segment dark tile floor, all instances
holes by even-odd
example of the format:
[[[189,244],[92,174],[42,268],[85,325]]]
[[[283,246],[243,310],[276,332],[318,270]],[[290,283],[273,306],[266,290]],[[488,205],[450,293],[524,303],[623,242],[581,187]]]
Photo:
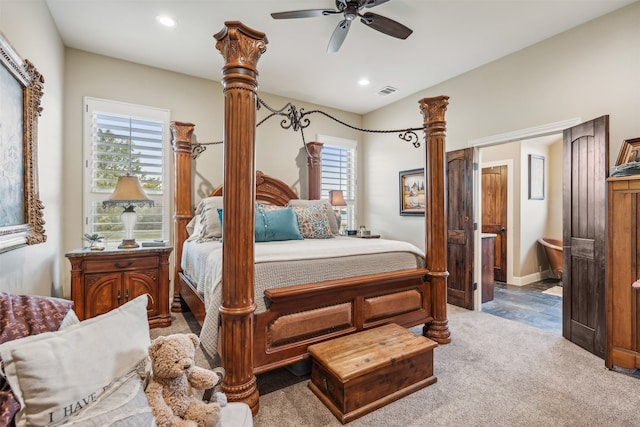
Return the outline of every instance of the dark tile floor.
[[[522,286],[509,285],[501,282],[495,282],[494,289],[494,300],[482,304],[482,311],[490,314],[524,323],[542,329],[562,335],[562,297],[542,293],[547,289],[561,285],[561,281],[554,279],[546,279],[541,281]]]

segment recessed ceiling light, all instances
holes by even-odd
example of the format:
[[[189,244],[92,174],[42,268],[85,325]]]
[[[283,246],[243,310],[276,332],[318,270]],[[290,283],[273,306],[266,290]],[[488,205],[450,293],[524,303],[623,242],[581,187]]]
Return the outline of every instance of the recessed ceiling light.
[[[170,17],[165,15],[160,15],[156,17],[156,20],[161,24],[168,27],[173,27],[176,25],[176,21]]]
[[[358,83],[361,86],[366,86],[370,84],[370,82],[367,78],[363,78],[359,80]]]

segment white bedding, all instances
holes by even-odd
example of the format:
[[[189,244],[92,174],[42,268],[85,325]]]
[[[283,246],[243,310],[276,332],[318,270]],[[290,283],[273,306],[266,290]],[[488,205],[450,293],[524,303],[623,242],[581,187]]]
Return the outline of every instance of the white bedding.
[[[383,239],[365,239],[349,237],[338,237],[330,239],[312,239],[268,242],[260,242],[255,245],[255,264],[278,261],[284,261],[307,260],[323,258],[338,258],[357,255],[393,252],[409,252],[423,257],[424,253],[417,247],[407,242]],[[222,242],[214,241],[198,243],[194,241],[186,241],[183,248],[181,265],[183,270],[197,286],[197,291],[204,296],[205,304],[208,311],[207,301],[210,301],[213,294],[222,282]]]
[[[266,308],[262,296],[271,281],[279,282],[279,286],[333,279],[350,275],[358,275],[390,271],[424,266],[424,253],[418,247],[406,242],[383,239],[364,239],[349,237],[338,237],[330,239],[312,239],[255,243],[256,289],[255,301],[257,305],[256,313],[263,312]],[[194,241],[186,241],[183,247],[181,267],[203,296],[207,313],[203,326],[201,337],[203,347],[212,355],[216,352],[217,341],[218,309],[221,299],[222,269],[222,244],[218,241],[198,243]],[[311,268],[312,273],[306,272],[303,262]],[[336,269],[328,267],[329,263],[336,263]],[[374,255],[372,260],[362,255]]]

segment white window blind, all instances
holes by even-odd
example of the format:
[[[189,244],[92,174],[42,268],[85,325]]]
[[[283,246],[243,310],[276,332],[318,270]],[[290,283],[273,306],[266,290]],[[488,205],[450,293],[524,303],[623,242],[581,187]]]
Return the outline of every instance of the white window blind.
[[[318,141],[324,143],[321,158],[321,198],[325,199],[329,197],[329,191],[334,190],[342,190],[347,206],[338,208],[341,218],[341,228],[345,227],[351,229],[355,228],[356,177],[356,153],[357,145],[356,141],[348,140],[325,136],[318,136]]]
[[[165,138],[168,133],[169,111],[91,98],[86,98],[85,119],[85,222],[84,233],[102,235],[108,246],[117,246],[125,235],[120,218],[123,207],[103,207],[102,202],[108,198],[115,188],[119,176],[128,174],[137,176],[147,196],[154,201],[154,206],[136,207],[137,221],[134,231],[134,238],[139,241],[159,239],[168,240],[170,233],[168,190],[169,145]]]

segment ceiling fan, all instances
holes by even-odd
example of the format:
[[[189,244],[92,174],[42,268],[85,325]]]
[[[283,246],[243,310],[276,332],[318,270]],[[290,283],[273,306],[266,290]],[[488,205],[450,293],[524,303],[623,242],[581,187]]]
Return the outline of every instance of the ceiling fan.
[[[377,14],[369,12],[362,14],[359,12],[364,8],[371,8],[387,2],[390,0],[335,0],[336,10],[317,9],[270,13],[274,19],[281,19],[302,18],[324,16],[338,14],[342,14],[344,18],[341,22],[339,22],[332,35],[327,48],[327,52],[334,53],[338,51],[343,43],[349,30],[352,21],[359,17],[362,23],[370,27],[387,35],[401,39],[405,39],[413,32],[409,28],[393,20]]]

